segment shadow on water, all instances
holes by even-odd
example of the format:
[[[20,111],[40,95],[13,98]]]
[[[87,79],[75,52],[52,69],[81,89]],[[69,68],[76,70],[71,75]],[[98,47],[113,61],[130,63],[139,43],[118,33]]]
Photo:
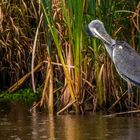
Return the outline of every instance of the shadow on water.
[[[125,140],[123,139],[132,140],[138,140],[140,137],[140,118],[138,117],[103,117],[103,115],[91,115],[79,116],[71,115],[51,116],[53,115],[48,116],[46,113],[38,112],[35,110],[32,112],[30,112],[28,107],[26,107],[23,105],[14,103],[10,104],[7,103],[2,103],[1,107],[0,108],[0,140],[32,140],[38,140],[42,139],[49,140]]]

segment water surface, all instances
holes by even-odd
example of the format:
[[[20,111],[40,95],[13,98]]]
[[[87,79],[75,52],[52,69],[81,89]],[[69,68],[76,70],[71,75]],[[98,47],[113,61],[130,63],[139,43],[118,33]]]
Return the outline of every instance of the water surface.
[[[30,113],[29,108],[19,104],[11,104],[10,106],[8,105],[4,107],[0,107],[0,140],[55,140],[140,140],[140,118],[138,117],[105,117],[102,115],[87,115],[81,116],[71,115],[49,116],[45,113],[35,111],[31,112]]]

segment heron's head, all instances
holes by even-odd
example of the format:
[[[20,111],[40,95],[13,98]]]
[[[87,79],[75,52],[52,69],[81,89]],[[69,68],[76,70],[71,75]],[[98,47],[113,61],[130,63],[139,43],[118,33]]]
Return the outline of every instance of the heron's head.
[[[110,45],[112,44],[112,39],[111,38],[107,33],[104,27],[104,25],[101,21],[97,20],[95,20],[91,21],[88,25],[88,34],[93,37],[95,37],[101,40],[102,42],[103,40],[103,43]]]

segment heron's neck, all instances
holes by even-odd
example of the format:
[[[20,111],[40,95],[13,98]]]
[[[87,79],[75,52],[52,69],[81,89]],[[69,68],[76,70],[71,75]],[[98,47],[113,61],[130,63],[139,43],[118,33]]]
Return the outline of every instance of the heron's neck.
[[[108,53],[111,59],[112,59],[112,55],[114,47],[114,44],[116,44],[116,41],[112,39],[111,38],[111,43],[109,44],[107,44],[103,42]]]

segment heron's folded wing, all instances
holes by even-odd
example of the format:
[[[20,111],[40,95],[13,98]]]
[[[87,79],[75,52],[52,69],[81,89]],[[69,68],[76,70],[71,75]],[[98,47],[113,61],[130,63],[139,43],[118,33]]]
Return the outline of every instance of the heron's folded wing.
[[[118,46],[114,48],[113,53],[113,61],[119,74],[125,79],[126,78],[130,80],[133,84],[140,86],[140,57],[136,52],[135,50],[130,47],[126,42],[126,46],[125,43],[123,45],[119,44]]]

